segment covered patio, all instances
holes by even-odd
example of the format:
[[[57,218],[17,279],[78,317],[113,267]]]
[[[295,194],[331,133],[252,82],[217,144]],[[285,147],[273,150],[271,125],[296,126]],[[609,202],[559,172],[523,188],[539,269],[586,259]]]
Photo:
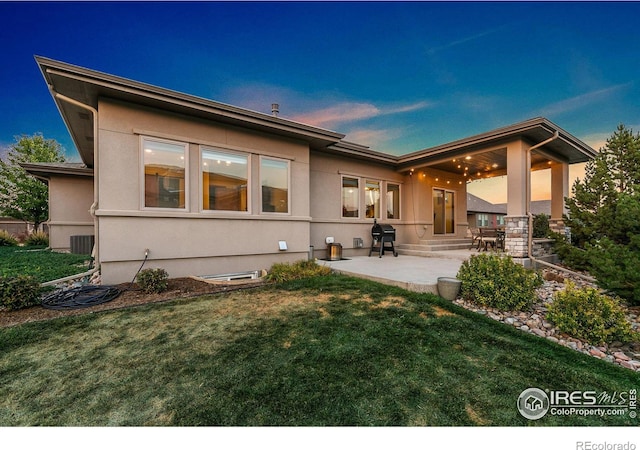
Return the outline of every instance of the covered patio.
[[[414,213],[413,221],[423,224],[426,234],[436,239],[445,239],[449,236],[460,238],[466,234],[468,223],[460,219],[459,212],[463,207],[466,213],[466,199],[456,199],[456,206],[440,211],[436,210],[437,191],[458,185],[465,186],[475,180],[507,176],[507,214],[505,218],[505,251],[514,258],[521,258],[526,265],[531,255],[531,199],[531,171],[549,169],[551,174],[551,212],[550,225],[553,231],[564,233],[565,198],[569,196],[569,165],[588,161],[596,155],[596,151],[586,144],[545,118],[535,118],[527,121],[403,156],[399,158],[398,170],[413,175],[411,183],[418,195],[410,201],[428,206],[433,196],[433,209],[425,208],[423,213]],[[444,220],[445,226],[437,226],[440,219]]]

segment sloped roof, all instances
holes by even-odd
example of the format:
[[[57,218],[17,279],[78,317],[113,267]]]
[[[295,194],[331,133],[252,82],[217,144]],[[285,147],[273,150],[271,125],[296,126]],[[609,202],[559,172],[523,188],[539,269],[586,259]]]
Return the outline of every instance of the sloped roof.
[[[23,163],[19,165],[24,168],[29,173],[40,178],[49,178],[52,174],[61,175],[81,176],[88,177],[93,177],[93,169],[89,168],[84,163]]]
[[[494,204],[467,192],[467,213],[474,213],[501,214],[507,214],[507,203],[502,203]],[[531,213],[535,215],[542,214],[551,215],[551,200],[539,200],[531,202]]]
[[[519,138],[537,144],[558,133],[559,137],[538,150],[570,164],[585,161],[595,156],[595,150],[545,118],[539,117],[445,144],[421,150],[407,155],[399,156],[374,151],[365,146],[344,141],[344,134],[333,131],[171,90],[42,57],[36,56],[36,60],[53,98],[78,150],[82,160],[89,168],[93,167],[94,117],[83,105],[96,109],[101,96],[186,115],[305,141],[313,149],[371,161],[387,165],[400,172],[408,171],[417,166],[433,165],[446,159],[500,145]]]
[[[478,213],[501,214],[506,214],[507,210],[506,204],[494,204],[472,194],[467,193],[467,212],[469,213],[473,212]]]

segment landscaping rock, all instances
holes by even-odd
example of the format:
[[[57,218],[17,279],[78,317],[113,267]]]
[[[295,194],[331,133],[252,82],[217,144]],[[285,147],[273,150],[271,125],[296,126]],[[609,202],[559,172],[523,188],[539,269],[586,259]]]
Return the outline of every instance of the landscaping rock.
[[[526,332],[531,333],[583,353],[633,370],[640,371],[640,343],[636,342],[630,343],[614,342],[607,346],[593,346],[580,340],[561,333],[551,322],[546,320],[549,305],[553,302],[555,293],[565,289],[565,279],[569,279],[579,288],[590,286],[598,288],[597,286],[572,275],[558,272],[553,269],[546,269],[544,285],[536,290],[538,302],[532,306],[531,311],[524,312],[518,311],[502,311],[491,308],[482,308],[472,302],[459,298],[455,302],[460,306],[512,326]],[[640,331],[640,309],[632,308],[626,315],[634,330]]]
[[[624,353],[622,352],[616,352],[612,354],[616,359],[624,361],[629,361],[632,359]]]

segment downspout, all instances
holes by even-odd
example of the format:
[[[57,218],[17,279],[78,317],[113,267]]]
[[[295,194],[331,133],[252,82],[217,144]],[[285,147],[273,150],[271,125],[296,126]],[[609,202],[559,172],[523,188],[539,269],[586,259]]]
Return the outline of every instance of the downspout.
[[[61,100],[73,105],[91,112],[93,119],[93,133],[94,137],[93,148],[93,154],[94,158],[93,167],[94,189],[94,197],[92,205],[90,207],[89,212],[93,219],[94,225],[95,240],[93,254],[94,260],[96,263],[96,267],[99,267],[100,260],[99,256],[99,227],[96,212],[99,202],[98,179],[98,122],[98,113],[96,109],[59,93],[55,91],[52,85],[48,85],[49,89],[55,99]]]
[[[528,255],[532,263],[544,265],[563,272],[566,272],[572,275],[586,280],[590,282],[594,282],[597,281],[593,278],[554,264],[544,261],[538,259],[533,256],[533,215],[531,211],[531,199],[532,195],[531,188],[531,152],[555,140],[559,137],[559,131],[556,130],[553,136],[529,148],[526,155],[527,175],[526,192],[526,212],[528,219]]]

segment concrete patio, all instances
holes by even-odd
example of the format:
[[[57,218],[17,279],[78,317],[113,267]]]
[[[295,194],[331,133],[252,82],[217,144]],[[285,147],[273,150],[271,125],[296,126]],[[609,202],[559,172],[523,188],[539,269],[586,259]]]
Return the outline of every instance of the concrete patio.
[[[376,255],[368,256],[358,256],[338,261],[329,261],[321,260],[317,263],[331,267],[336,272],[400,287],[412,291],[438,294],[437,285],[437,277],[456,277],[462,262],[470,257],[476,251],[460,250],[453,251],[432,252],[433,256],[425,257],[402,255],[395,257],[390,253],[385,254],[381,259]]]

